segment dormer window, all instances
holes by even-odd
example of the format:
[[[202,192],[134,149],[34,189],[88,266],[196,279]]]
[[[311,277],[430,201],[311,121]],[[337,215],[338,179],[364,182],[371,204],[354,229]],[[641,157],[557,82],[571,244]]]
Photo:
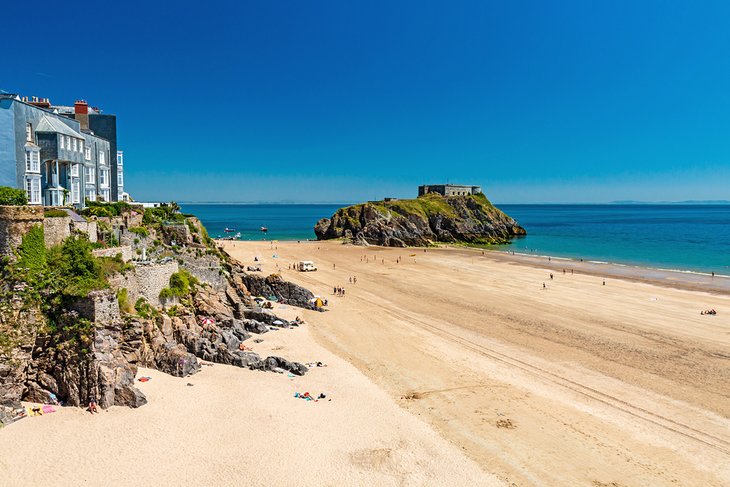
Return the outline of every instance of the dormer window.
[[[91,151],[90,147],[87,146],[85,149],[85,159],[88,161],[92,160],[91,159]]]
[[[84,152],[84,140],[80,139],[79,142],[79,152]]]
[[[59,135],[60,148],[63,149],[65,149],[65,140],[64,135]]]
[[[72,144],[73,150],[75,153],[78,149],[77,143],[78,145],[78,143],[76,138],[74,138],[72,140]]]
[[[32,124],[30,123],[26,123],[26,141],[29,142],[33,142],[33,133]]]
[[[105,157],[105,152],[103,151],[99,151],[99,163],[100,165],[104,165],[106,164]]]

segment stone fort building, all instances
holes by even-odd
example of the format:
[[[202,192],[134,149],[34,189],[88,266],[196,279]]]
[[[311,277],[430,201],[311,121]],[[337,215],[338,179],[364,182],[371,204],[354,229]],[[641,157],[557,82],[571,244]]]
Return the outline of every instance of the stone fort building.
[[[84,207],[86,201],[121,201],[129,198],[124,191],[123,154],[117,150],[116,115],[102,114],[100,109],[91,107],[84,101],[78,101],[72,106],[53,106],[47,98],[28,98],[0,91],[0,185],[19,188],[25,190],[31,205]]]
[[[447,184],[443,184],[439,185],[421,185],[418,189],[418,197],[431,193],[436,193],[445,196],[458,196],[479,194],[482,193],[481,186],[459,185]]]

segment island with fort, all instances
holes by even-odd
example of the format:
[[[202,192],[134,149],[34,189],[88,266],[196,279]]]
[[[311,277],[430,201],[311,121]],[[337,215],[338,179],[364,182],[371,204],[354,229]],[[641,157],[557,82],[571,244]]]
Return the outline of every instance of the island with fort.
[[[442,243],[460,243],[480,245],[508,243],[512,238],[525,235],[526,231],[516,221],[493,205],[484,194],[480,186],[442,184],[419,186],[417,199],[386,198],[381,201],[371,201],[339,209],[331,218],[324,218],[317,222],[314,230],[318,240],[343,239],[359,245],[376,245],[393,247],[426,246]]]

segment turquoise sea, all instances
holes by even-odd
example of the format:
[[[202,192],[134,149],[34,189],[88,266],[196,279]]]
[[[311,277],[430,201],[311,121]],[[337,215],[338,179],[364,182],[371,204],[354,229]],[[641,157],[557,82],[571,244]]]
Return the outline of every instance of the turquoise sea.
[[[527,229],[528,236],[516,240],[510,245],[496,248],[517,252],[661,268],[730,275],[730,205],[498,205]],[[241,233],[241,240],[299,240],[314,239],[313,227],[318,219],[332,215],[341,205],[295,205],[273,204],[246,205],[222,204],[182,204],[183,212],[198,215],[213,237],[226,236],[225,227],[232,228]],[[267,234],[259,231],[262,226],[269,228]]]

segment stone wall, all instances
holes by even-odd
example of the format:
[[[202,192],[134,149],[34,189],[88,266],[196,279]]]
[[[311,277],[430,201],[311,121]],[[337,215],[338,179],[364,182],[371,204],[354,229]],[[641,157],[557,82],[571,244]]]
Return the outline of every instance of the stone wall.
[[[93,221],[76,221],[72,220],[71,225],[72,231],[85,233],[87,235],[90,242],[97,242],[97,222],[92,220]]]
[[[46,248],[62,243],[65,239],[71,235],[71,217],[54,217],[52,218],[45,218],[43,222],[44,227],[45,241]]]
[[[135,303],[140,297],[144,297],[149,303],[157,307],[162,306],[159,295],[163,288],[169,287],[169,282],[171,275],[178,271],[179,267],[177,261],[173,261],[165,264],[145,264],[137,263],[133,271],[110,278],[110,284],[115,289],[127,288],[128,293],[128,297],[131,303]]]
[[[118,322],[121,317],[115,291],[110,290],[91,291],[87,296],[75,301],[72,307],[82,317],[98,323],[111,323]]]
[[[186,224],[164,225],[161,227],[163,240],[165,244],[170,245],[174,244],[180,246],[186,246],[193,243],[193,239],[188,227]]]
[[[114,257],[118,254],[121,254],[123,261],[127,262],[133,259],[133,252],[131,246],[121,246],[117,247],[114,247],[102,249],[96,249],[91,252],[94,257]]]
[[[13,250],[22,242],[22,238],[28,233],[33,226],[43,224],[44,216],[44,211],[42,207],[34,206],[0,206],[0,255],[9,256],[13,254]]]
[[[219,291],[225,289],[227,284],[226,276],[223,273],[220,258],[216,255],[207,254],[203,249],[190,249],[186,252],[181,252],[175,257],[182,261],[182,267],[187,270],[200,281],[210,284],[214,288]],[[197,256],[195,252],[199,252],[203,255]]]

